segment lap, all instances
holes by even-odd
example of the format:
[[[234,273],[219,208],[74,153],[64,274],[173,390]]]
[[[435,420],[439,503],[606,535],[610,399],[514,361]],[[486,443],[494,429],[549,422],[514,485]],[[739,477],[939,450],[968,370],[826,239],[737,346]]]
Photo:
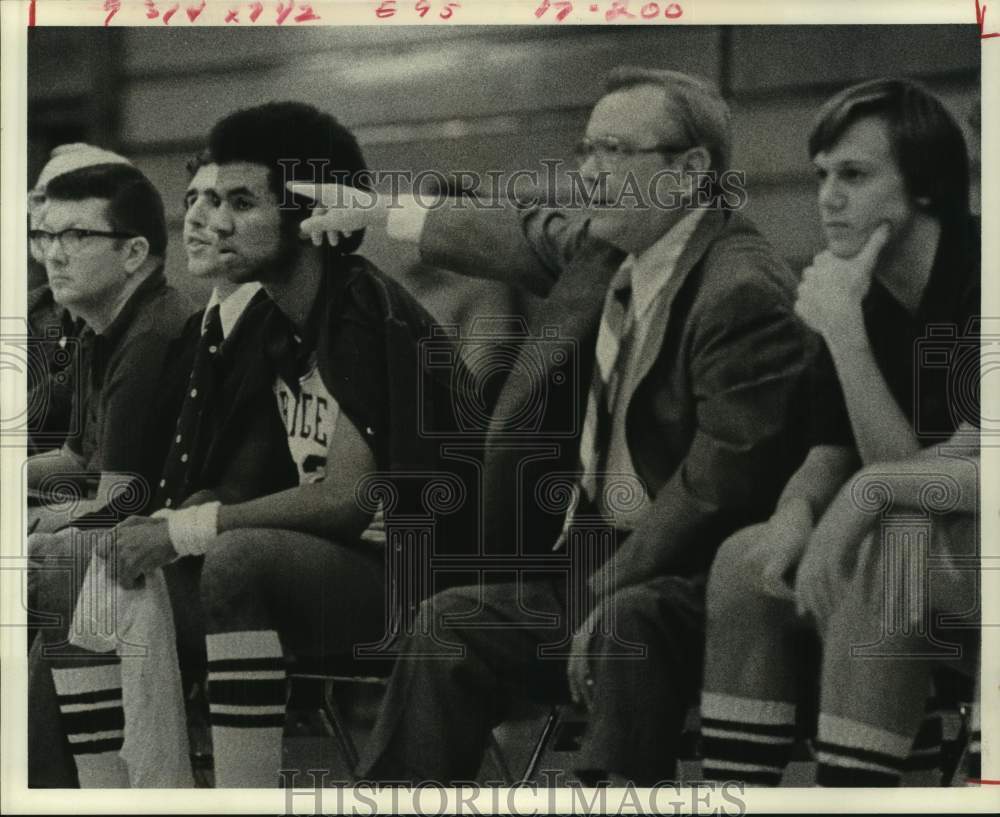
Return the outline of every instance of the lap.
[[[648,631],[671,641],[696,639],[700,641],[704,632],[705,610],[705,575],[681,576],[665,575],[622,589],[614,594],[607,602],[605,615],[613,615],[616,621],[625,623],[629,627]]]
[[[568,654],[569,640],[576,628],[572,623],[565,584],[557,579],[536,578],[504,583],[469,585],[451,588],[425,601],[421,607],[425,631],[440,643],[460,643],[507,675],[514,666],[522,673],[533,665],[562,665]],[[656,642],[660,646],[689,655],[699,655],[704,637],[704,577],[661,576],[621,590],[607,599],[594,618],[596,636],[608,644],[634,637]]]
[[[263,610],[272,626],[276,628],[290,651],[306,655],[324,655],[348,651],[357,643],[379,640],[388,625],[385,607],[385,567],[382,553],[368,544],[344,544],[300,532],[274,529],[247,529],[224,533],[209,547],[202,573],[202,597],[208,616],[210,633],[244,628],[238,625],[248,608]]]

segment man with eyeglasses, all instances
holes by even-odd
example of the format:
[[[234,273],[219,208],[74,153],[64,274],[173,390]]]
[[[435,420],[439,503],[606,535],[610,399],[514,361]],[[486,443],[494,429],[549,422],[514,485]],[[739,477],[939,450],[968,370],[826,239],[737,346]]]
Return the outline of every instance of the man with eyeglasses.
[[[297,474],[287,451],[285,430],[275,409],[269,368],[260,364],[265,330],[275,308],[259,284],[228,281],[226,255],[220,245],[224,237],[232,239],[216,220],[218,165],[200,156],[189,164],[190,179],[184,198],[184,240],[188,275],[214,285],[206,308],[190,316],[178,338],[170,346],[164,381],[183,386],[184,396],[164,467],[155,485],[151,509],[176,508],[216,499],[239,502],[293,485]],[[32,650],[29,667],[29,786],[99,788],[127,784],[137,776],[132,768],[127,778],[120,753],[124,742],[120,725],[137,713],[125,709],[120,663],[115,653],[93,653],[65,645],[77,598],[64,573],[35,573],[37,589],[32,605],[47,614],[60,616],[63,623],[45,628],[46,651]],[[184,557],[163,566],[171,603],[183,689],[188,696],[189,716],[199,719],[197,685],[203,684],[206,664],[204,622],[198,590],[202,558]],[[180,785],[166,774],[157,781],[164,785]],[[82,689],[91,695],[91,701],[79,702]],[[60,756],[63,743],[71,750]],[[134,766],[134,753],[126,759]]]
[[[81,337],[81,380],[74,397],[80,425],[59,450],[29,457],[27,476],[29,490],[44,490],[56,478],[87,485],[89,474],[99,481],[94,509],[137,477],[146,483],[138,489],[148,502],[169,443],[170,421],[177,407],[164,398],[163,370],[169,343],[178,335],[190,310],[183,298],[166,281],[163,270],[167,239],[162,199],[149,180],[133,166],[119,162],[82,167],[55,177],[46,184],[44,206],[29,234],[31,252],[43,260],[54,300],[86,322]],[[51,524],[65,524],[65,515],[52,515]],[[46,528],[44,517],[38,531]]]
[[[587,124],[580,172],[590,201],[578,210],[534,206],[498,210],[372,206],[370,201],[329,210],[302,225],[316,240],[387,221],[390,234],[418,242],[425,261],[462,272],[514,282],[549,299],[547,322],[578,343],[580,441],[562,445],[561,461],[546,461],[542,478],[577,466],[579,503],[567,515],[562,534],[549,537],[546,548],[576,547],[595,518],[617,536],[612,556],[584,576],[531,579],[527,562],[517,582],[450,589],[423,603],[416,633],[406,639],[360,772],[376,779],[458,781],[476,776],[491,729],[504,718],[512,698],[525,695],[560,700],[568,693],[590,711],[588,729],[573,766],[581,780],[651,784],[673,776],[684,712],[698,690],[704,630],[704,581],[716,547],[734,528],[769,515],[781,487],[806,450],[793,414],[808,357],[804,329],[793,313],[795,279],[752,225],[728,207],[712,184],[729,167],[730,116],[727,104],[705,82],[677,72],[624,68],[614,71]],[[522,480],[526,450],[497,439],[488,446],[485,481],[487,536],[549,535],[534,520],[541,481]],[[512,375],[505,386],[494,416],[507,417],[535,384]],[[521,442],[539,441],[573,406],[547,401],[541,433]],[[351,201],[343,189],[312,190],[324,202]],[[579,621],[566,611],[583,606]]]
[[[27,317],[29,342],[28,351],[32,365],[27,366],[28,392],[28,454],[32,454],[58,447],[62,444],[72,424],[72,400],[74,381],[76,338],[80,324],[66,308],[55,302],[45,274],[44,258],[32,251],[29,256]],[[38,226],[46,202],[45,189],[49,181],[60,175],[86,166],[107,163],[131,164],[124,157],[92,145],[74,143],[61,145],[53,149],[28,196],[29,225],[33,228]]]
[[[143,174],[121,157],[101,152],[88,161],[81,156],[67,156],[60,173],[43,177],[30,198],[29,250],[44,264],[53,301],[85,322],[79,337],[79,381],[73,386],[72,409],[78,423],[60,448],[30,456],[27,466],[28,490],[44,504],[31,510],[33,531],[40,534],[58,528],[93,511],[99,511],[106,526],[128,506],[139,512],[153,496],[152,484],[166,452],[178,390],[166,381],[164,370],[170,341],[178,335],[189,310],[180,295],[166,284],[163,267],[167,236],[161,196]],[[32,739],[60,733],[52,724],[56,714],[50,706],[40,719],[33,718]],[[62,552],[43,540],[29,540],[29,555],[35,565]],[[61,784],[68,753],[59,735],[49,751]],[[65,492],[70,484],[77,485],[79,498],[95,493],[94,498],[52,506],[45,501]],[[29,570],[29,598],[35,610],[47,609],[35,601],[46,570]],[[64,569],[47,575],[52,586],[67,587],[69,580]],[[41,684],[33,681],[33,689],[53,693],[48,673]]]

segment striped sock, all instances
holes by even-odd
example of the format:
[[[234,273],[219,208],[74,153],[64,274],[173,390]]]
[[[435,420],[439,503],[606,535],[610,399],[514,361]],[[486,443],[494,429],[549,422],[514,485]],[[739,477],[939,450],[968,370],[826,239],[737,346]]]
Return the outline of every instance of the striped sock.
[[[821,712],[816,745],[818,764],[817,783],[821,786],[848,787],[886,787],[899,785],[902,771],[913,744],[909,736],[901,735],[867,724],[827,714]]]
[[[124,739],[124,714],[122,706],[121,674],[119,661],[107,664],[53,668],[52,672],[62,721],[73,755],[81,788],[129,788],[129,783],[126,765],[119,755]]]
[[[795,705],[787,702],[761,700],[704,692],[701,703],[701,727],[703,766],[703,777],[708,780],[724,781],[739,780],[751,785],[777,786],[790,756],[795,736]]]
[[[942,713],[938,710],[926,712],[909,753],[904,763],[901,784],[906,787],[939,786],[941,782],[941,773],[943,738]]]
[[[981,764],[981,705],[978,700],[972,704],[970,722],[970,740],[967,752],[966,763],[966,777],[973,779],[981,779],[982,775]]]
[[[287,687],[282,648],[277,634],[273,629],[212,634],[207,636],[208,670],[208,688],[215,771],[216,788],[255,787],[275,787],[278,783],[278,772],[280,767]]]

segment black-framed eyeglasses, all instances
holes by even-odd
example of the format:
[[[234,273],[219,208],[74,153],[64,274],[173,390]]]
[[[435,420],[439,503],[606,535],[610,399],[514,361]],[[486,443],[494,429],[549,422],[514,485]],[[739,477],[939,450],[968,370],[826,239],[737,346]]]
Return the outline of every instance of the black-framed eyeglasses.
[[[636,154],[657,153],[670,154],[682,152],[690,148],[661,143],[647,146],[637,146],[616,137],[610,137],[584,138],[577,143],[574,152],[578,161],[582,163],[591,157],[603,164],[614,163]]]
[[[28,191],[28,210],[29,214],[33,214],[46,203],[46,194],[44,188],[36,188]]]
[[[104,231],[72,227],[55,233],[39,229],[29,229],[28,235],[33,248],[40,254],[45,254],[56,240],[67,254],[74,254],[80,249],[86,239],[95,238],[109,238],[116,239],[137,238],[136,234],[117,231]]]

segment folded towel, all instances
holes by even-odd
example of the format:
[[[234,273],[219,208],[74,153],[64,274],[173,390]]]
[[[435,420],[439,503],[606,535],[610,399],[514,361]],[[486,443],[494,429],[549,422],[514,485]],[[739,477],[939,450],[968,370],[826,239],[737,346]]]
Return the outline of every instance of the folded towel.
[[[124,742],[120,754],[127,766],[131,787],[165,788],[193,787],[185,712],[170,598],[162,570],[158,569],[147,575],[143,586],[132,590],[122,589],[109,574],[106,560],[94,553],[77,602],[70,639],[73,644],[97,652],[116,651],[121,658],[122,695],[125,719]],[[93,531],[74,531],[80,535],[92,535]],[[75,535],[70,528],[61,535]]]

